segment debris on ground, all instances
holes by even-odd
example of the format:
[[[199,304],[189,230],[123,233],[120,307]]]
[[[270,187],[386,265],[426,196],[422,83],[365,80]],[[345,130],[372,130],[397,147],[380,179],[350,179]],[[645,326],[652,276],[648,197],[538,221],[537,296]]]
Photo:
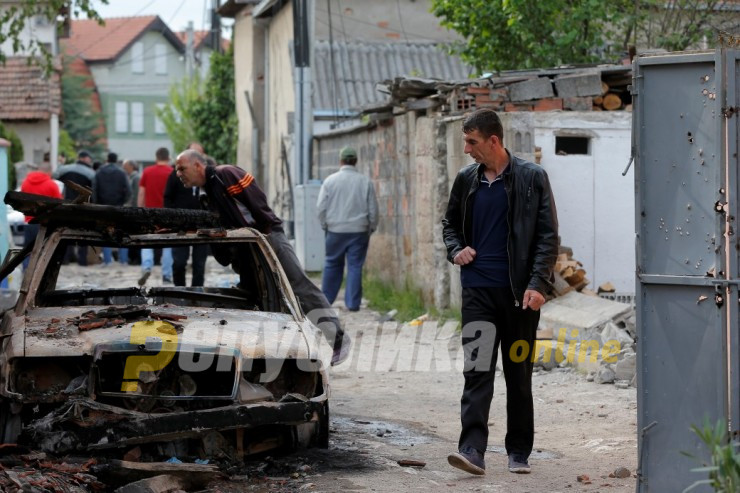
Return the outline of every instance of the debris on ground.
[[[422,468],[426,466],[426,462],[421,461],[412,459],[402,459],[397,461],[398,465],[402,467],[415,467]]]
[[[619,479],[629,478],[631,475],[631,471],[628,469],[624,467],[617,467],[614,472],[610,473],[609,477],[614,478],[621,478]]]

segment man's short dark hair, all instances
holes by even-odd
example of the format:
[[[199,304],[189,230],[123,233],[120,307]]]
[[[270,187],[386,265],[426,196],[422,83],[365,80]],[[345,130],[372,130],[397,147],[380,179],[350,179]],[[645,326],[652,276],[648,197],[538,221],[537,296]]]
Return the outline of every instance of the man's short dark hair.
[[[118,161],[118,157],[116,153],[112,152],[109,152],[107,156],[107,162],[110,163],[115,163]]]
[[[480,108],[475,110],[466,117],[463,122],[463,132],[467,134],[473,131],[477,130],[486,138],[495,135],[503,142],[503,129],[500,118],[496,112],[489,108]]]
[[[157,149],[155,154],[157,161],[169,161],[170,156],[169,153],[168,149],[164,147],[162,147]]]
[[[84,150],[80,150],[77,155],[78,160],[80,160],[84,158],[92,158],[92,157],[88,151]]]

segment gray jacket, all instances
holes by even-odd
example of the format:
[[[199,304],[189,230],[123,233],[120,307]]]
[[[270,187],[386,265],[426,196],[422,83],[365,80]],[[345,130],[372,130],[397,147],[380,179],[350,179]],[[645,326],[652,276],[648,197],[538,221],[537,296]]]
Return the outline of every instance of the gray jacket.
[[[369,178],[358,172],[353,165],[342,165],[339,170],[326,178],[320,190],[317,204],[319,219],[323,229],[335,233],[343,233],[374,232],[378,224],[378,205],[374,187]]]

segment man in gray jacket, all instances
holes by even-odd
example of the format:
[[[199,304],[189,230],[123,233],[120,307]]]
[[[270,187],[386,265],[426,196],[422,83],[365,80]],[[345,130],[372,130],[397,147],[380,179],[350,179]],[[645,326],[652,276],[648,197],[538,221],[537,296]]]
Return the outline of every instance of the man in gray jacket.
[[[340,151],[340,169],[328,177],[322,185],[318,200],[318,213],[321,224],[326,233],[325,240],[325,262],[322,280],[322,290],[329,303],[334,303],[343,279],[345,258],[347,262],[347,279],[345,293],[345,305],[349,311],[359,311],[362,294],[362,269],[365,261],[371,233],[378,227],[378,205],[374,187],[369,178],[356,171],[357,153],[354,148],[346,147]]]

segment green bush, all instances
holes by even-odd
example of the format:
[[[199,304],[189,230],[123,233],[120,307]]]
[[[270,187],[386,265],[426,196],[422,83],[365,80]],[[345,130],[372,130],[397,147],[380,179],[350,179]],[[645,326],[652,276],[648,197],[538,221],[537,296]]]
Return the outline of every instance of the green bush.
[[[708,473],[708,479],[698,480],[683,491],[687,492],[701,485],[710,485],[715,492],[728,493],[735,493],[740,491],[740,453],[738,453],[740,443],[729,439],[727,423],[723,420],[718,421],[713,427],[706,419],[702,428],[692,425],[691,429],[706,445],[710,453],[710,461],[708,465],[706,461],[685,452],[683,454],[698,460],[704,466],[692,469],[693,472]]]
[[[24,153],[23,144],[15,131],[6,127],[0,122],[0,138],[10,141],[11,145],[9,149],[8,160],[8,171],[7,169],[8,186],[9,190],[13,190],[16,186],[16,179],[15,168],[12,164],[23,161]]]

